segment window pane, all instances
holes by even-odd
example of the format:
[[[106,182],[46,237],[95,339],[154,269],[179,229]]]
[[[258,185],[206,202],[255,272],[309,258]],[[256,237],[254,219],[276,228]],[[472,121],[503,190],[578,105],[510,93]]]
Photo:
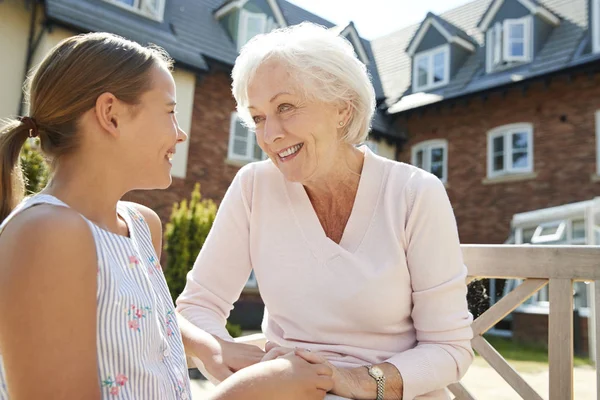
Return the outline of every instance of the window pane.
[[[513,150],[527,150],[528,146],[528,135],[525,133],[514,133],[512,136],[512,146]]]
[[[417,84],[419,87],[426,86],[428,82],[428,69],[429,57],[423,57],[418,60],[417,65]]]
[[[524,32],[525,28],[523,23],[514,23],[510,24],[509,34],[511,39],[521,39],[521,41],[524,37]]]
[[[527,152],[522,152],[518,151],[520,152],[514,152],[512,157],[513,167],[514,168],[527,168],[528,166],[528,157]]]
[[[524,46],[523,42],[518,42],[513,40],[511,43],[510,47],[510,51],[512,56],[524,56]]]
[[[252,139],[254,148],[253,149],[254,155],[253,153],[253,158],[256,160],[261,160],[262,158],[262,150],[258,144],[256,139],[256,135],[254,134],[252,134]]]
[[[444,178],[443,177],[443,164],[441,163],[432,163],[431,170],[430,172],[436,176],[440,179]]]
[[[504,149],[504,136],[498,136],[493,139],[493,147],[492,152],[495,153],[503,153]]]
[[[433,82],[436,83],[444,80],[445,76],[445,62],[446,52],[441,52],[434,55],[433,61],[434,67],[434,71]]]
[[[134,6],[135,4],[135,0],[115,0],[119,3],[131,6]]]
[[[575,239],[585,239],[585,224],[583,220],[577,220],[572,222],[572,238]]]
[[[443,157],[444,153],[443,148],[432,148],[431,151],[431,159],[432,163],[436,163],[443,162]]]
[[[495,155],[493,159],[493,171],[500,171],[504,170],[504,156],[502,155]]]
[[[535,232],[536,228],[529,228],[527,229],[523,229],[522,234],[522,242],[525,243],[531,243],[531,240]]]
[[[546,225],[542,227],[541,231],[539,236],[543,236],[554,235],[557,233],[560,226],[560,222],[559,224]]]
[[[423,168],[423,152],[422,150],[418,150],[416,154],[416,166],[420,168]]]

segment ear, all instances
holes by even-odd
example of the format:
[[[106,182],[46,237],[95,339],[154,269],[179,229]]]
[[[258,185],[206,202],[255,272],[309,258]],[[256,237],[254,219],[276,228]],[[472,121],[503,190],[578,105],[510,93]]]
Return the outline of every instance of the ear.
[[[95,112],[96,118],[100,126],[108,133],[116,138],[120,135],[119,128],[119,112],[120,105],[118,99],[111,93],[102,93],[97,99],[95,106]]]
[[[337,117],[338,123],[341,122],[343,123],[342,127],[346,127],[352,115],[353,109],[351,103],[348,101],[342,103],[338,109],[338,113]]]

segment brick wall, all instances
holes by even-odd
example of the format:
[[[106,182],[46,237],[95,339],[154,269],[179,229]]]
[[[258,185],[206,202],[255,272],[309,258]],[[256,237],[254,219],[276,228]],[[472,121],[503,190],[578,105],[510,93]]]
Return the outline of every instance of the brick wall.
[[[556,79],[546,86],[541,83],[530,86],[527,90],[513,89],[504,93],[494,93],[484,100],[481,96],[456,103],[452,108],[447,105],[440,108],[430,107],[423,113],[416,112],[408,117],[401,116],[396,123],[408,133],[409,139],[400,154],[400,161],[410,162],[411,146],[425,140],[438,139],[448,139],[448,192],[456,214],[462,243],[503,243],[509,235],[511,218],[516,213],[590,199],[600,194],[600,183],[592,182],[591,175],[595,173],[596,161],[595,112],[600,109],[600,76],[590,77],[586,75],[576,77],[569,81],[565,78]],[[519,182],[484,184],[487,173],[487,131],[499,126],[519,122],[533,123],[534,170],[536,178]]]

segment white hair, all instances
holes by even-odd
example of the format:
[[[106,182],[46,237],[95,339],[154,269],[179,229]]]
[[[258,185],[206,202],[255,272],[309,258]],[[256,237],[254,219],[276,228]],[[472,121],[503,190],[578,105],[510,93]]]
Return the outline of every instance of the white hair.
[[[375,107],[375,92],[365,65],[358,59],[350,42],[336,33],[321,26],[306,22],[298,25],[275,30],[270,33],[254,36],[241,50],[232,72],[232,91],[237,104],[238,113],[246,125],[253,127],[254,123],[249,113],[248,87],[258,68],[267,61],[274,59],[285,63],[306,98],[317,100],[332,104],[350,104],[351,113],[343,138],[348,144],[356,145],[364,142],[369,132]]]

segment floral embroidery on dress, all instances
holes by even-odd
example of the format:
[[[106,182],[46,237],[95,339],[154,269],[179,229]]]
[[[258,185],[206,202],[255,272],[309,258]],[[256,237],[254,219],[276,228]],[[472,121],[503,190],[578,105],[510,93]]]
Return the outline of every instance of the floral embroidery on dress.
[[[144,219],[141,214],[134,210],[128,208],[129,214],[134,220],[142,222],[144,221]]]
[[[176,330],[175,323],[176,319],[174,310],[169,310],[166,315],[165,321],[166,331],[167,336],[169,337],[173,336],[173,335]]]
[[[122,374],[117,374],[114,380],[110,375],[104,380],[102,382],[102,387],[108,388],[110,395],[115,396],[119,395],[120,389],[127,383],[128,379],[126,375]]]
[[[131,305],[129,309],[127,310],[127,314],[130,319],[128,322],[128,327],[133,330],[140,332],[141,331],[140,326],[140,320],[146,317],[151,311],[151,307],[136,307],[135,305]]]
[[[188,392],[185,389],[185,385],[183,380],[179,379],[178,378],[176,389],[181,400],[188,400],[189,398]]]
[[[134,268],[138,266],[140,262],[138,258],[135,256],[129,256],[129,266],[130,268]]]
[[[156,270],[160,271],[161,269],[160,263],[158,261],[155,256],[152,256],[148,258],[148,259],[150,263],[150,267],[148,269],[149,274],[153,274],[154,270]]]

